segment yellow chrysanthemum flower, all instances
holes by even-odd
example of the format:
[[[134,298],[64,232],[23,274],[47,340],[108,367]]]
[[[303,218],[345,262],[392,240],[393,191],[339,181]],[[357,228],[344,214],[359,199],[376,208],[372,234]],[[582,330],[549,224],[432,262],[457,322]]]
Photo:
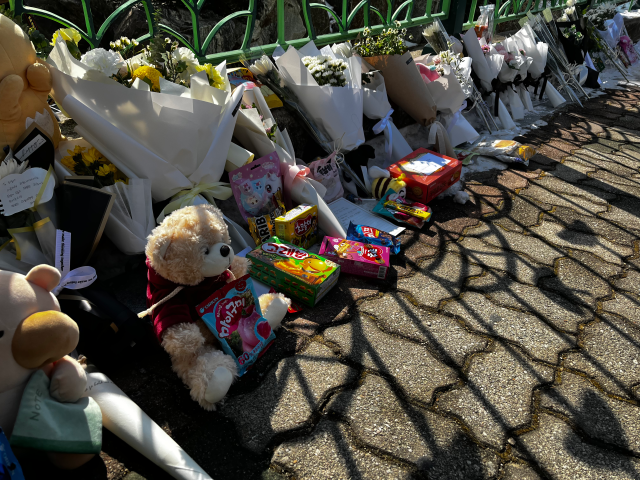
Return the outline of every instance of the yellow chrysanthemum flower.
[[[97,172],[98,177],[99,176],[106,176],[113,172],[109,165],[101,165]]]
[[[67,150],[68,154],[71,156],[78,155],[76,154],[81,154],[84,152],[85,148],[78,145],[76,145],[73,150]]]
[[[98,161],[104,162],[107,161],[101,153],[94,148],[92,147],[85,153],[83,153],[83,160],[84,160],[86,164],[87,162],[92,163]]]
[[[72,28],[62,28],[54,32],[52,39],[51,45],[55,46],[56,40],[58,36],[61,36],[63,40],[67,41],[71,41],[78,45],[82,38],[78,31]]]
[[[74,171],[75,163],[74,159],[70,156],[66,156],[61,159],[62,166],[63,165],[64,166],[72,172]]]
[[[133,73],[132,77],[132,81],[135,81],[136,78],[140,78],[142,80],[147,79],[152,82],[152,91],[156,92],[160,92],[159,79],[160,77],[164,78],[160,72],[154,68],[149,66],[141,66],[136,69]]]
[[[196,65],[195,67],[198,72],[205,71],[207,74],[208,79],[211,86],[221,90],[225,90],[225,84],[224,80],[221,75],[213,65],[208,63],[203,65]]]

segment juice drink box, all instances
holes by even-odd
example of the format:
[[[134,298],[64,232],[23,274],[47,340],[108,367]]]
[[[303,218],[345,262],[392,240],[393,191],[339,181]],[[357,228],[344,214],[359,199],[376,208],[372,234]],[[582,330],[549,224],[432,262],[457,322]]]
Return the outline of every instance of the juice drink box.
[[[296,299],[300,302],[311,307],[315,306],[337,282],[340,272],[339,265],[321,256],[309,252],[299,247],[284,242],[277,237],[272,237],[258,248],[250,252],[246,256],[251,262],[250,275],[259,280]]]
[[[262,355],[275,339],[275,335],[266,319],[261,316],[260,306],[256,298],[253,282],[249,275],[245,275],[215,292],[203,302],[196,307],[199,315],[221,344],[223,351],[235,359],[238,367],[238,376],[243,375],[248,369]]]
[[[381,279],[385,279],[390,263],[390,253],[388,247],[367,244],[355,241],[325,236],[320,249],[319,254],[339,264],[343,273],[348,273],[366,277]]]
[[[426,205],[437,196],[459,180],[460,178],[462,164],[459,160],[439,154],[423,148],[419,148],[399,161],[387,167],[393,178],[401,177],[407,183],[407,196],[411,199]]]
[[[316,205],[300,205],[287,213],[275,219],[276,236],[282,240],[292,244],[306,249],[311,247],[316,243],[318,234],[318,209]]]

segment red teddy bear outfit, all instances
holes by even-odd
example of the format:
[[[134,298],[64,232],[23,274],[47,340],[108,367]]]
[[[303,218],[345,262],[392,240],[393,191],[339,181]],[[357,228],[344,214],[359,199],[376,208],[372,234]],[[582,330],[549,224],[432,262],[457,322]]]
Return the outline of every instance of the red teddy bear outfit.
[[[162,341],[163,333],[173,325],[189,322],[194,322],[200,318],[196,310],[196,306],[205,300],[213,293],[226,285],[232,277],[231,271],[227,270],[218,276],[207,278],[196,286],[185,286],[178,294],[153,309],[152,316],[155,333],[159,341]],[[159,275],[153,268],[147,258],[146,263],[148,270],[147,301],[148,308],[158,303],[173,292],[180,285],[170,281]]]

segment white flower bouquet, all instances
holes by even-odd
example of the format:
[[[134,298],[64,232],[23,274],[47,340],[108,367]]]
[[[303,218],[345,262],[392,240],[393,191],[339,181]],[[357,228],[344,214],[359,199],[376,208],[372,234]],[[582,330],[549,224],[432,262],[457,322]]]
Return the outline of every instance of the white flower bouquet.
[[[216,68],[216,72],[223,80],[223,89],[212,87],[207,72],[203,70],[190,77],[190,89],[157,77],[149,70],[153,78],[145,78],[166,93],[150,92],[151,86],[137,78],[133,88],[126,88],[101,72],[91,68],[71,56],[64,42],[58,40],[49,58],[53,81],[52,95],[60,107],[78,123],[77,131],[92,145],[119,168],[129,170],[135,177],[150,179],[153,199],[159,202],[175,196],[165,213],[190,203],[200,194],[210,200],[214,198],[227,199],[231,194],[231,190],[218,182],[224,169],[235,124],[244,87],[237,88],[232,96],[224,62]]]
[[[384,135],[385,143],[385,157],[384,165],[387,166],[405,157],[413,151],[394,124],[391,115],[393,111],[388,99],[387,89],[383,75],[377,71],[365,60],[358,56],[354,56],[354,50],[350,42],[339,44],[334,44],[331,48],[339,59],[354,58],[360,62],[364,79],[362,84],[363,98],[363,114],[371,119],[380,120],[373,128],[374,133]]]
[[[467,52],[472,61],[472,68],[479,78],[483,89],[487,93],[493,92],[499,81],[498,76],[502,69],[504,61],[504,56],[491,51],[485,55],[483,48],[486,44],[483,38],[481,44],[474,29],[469,29],[462,37]],[[504,129],[510,130],[517,127],[503,102],[496,93],[493,115],[499,118]]]
[[[340,142],[342,151],[351,151],[365,142],[362,124],[363,106],[363,97],[361,83],[361,65],[354,57],[338,62],[332,62],[332,66],[328,67],[328,62],[339,60],[329,46],[319,50],[312,41],[299,50],[291,47],[281,56],[277,58],[276,64],[286,85],[295,95],[311,118],[324,129],[333,142]],[[306,57],[308,65],[315,69],[313,73],[303,62]],[[317,57],[330,57],[325,61],[320,61]],[[338,86],[338,79],[345,82],[343,86]],[[342,75],[335,75],[339,68]],[[348,66],[342,70],[342,62]],[[315,61],[307,57],[316,57]],[[316,75],[321,79],[319,84]],[[331,83],[331,79],[335,79],[335,83]]]

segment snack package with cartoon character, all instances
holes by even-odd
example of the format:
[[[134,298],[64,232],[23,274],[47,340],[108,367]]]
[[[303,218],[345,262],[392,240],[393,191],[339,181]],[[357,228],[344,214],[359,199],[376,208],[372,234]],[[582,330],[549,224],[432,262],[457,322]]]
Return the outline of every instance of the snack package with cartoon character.
[[[413,226],[419,229],[423,227],[426,222],[430,220],[431,214],[431,209],[426,205],[406,199],[403,192],[397,192],[390,188],[382,197],[373,209],[373,213]]]
[[[400,252],[401,244],[399,239],[386,232],[384,232],[369,226],[357,225],[350,222],[347,233],[347,240],[357,241],[363,243],[388,247],[391,254],[397,254]]]
[[[305,248],[309,248],[316,243],[318,234],[318,209],[316,205],[301,205],[289,211],[286,215],[279,216],[275,220],[275,235],[279,238],[291,244]]]
[[[226,285],[221,289],[217,291],[196,307],[199,314],[207,326],[214,334],[219,341],[224,351],[235,359],[238,367],[238,375],[242,376],[257,359],[264,354],[275,338],[274,334],[267,320],[262,317],[252,281],[248,274]]]
[[[284,214],[283,199],[282,195],[283,191],[280,170],[280,161],[278,155],[274,152],[271,154],[263,157],[229,173],[230,182],[233,193],[241,214],[246,221],[251,217],[256,217],[269,214],[273,219]]]
[[[340,265],[343,273],[352,274],[367,277],[381,279],[385,279],[390,265],[389,260],[390,255],[389,248],[384,246],[378,246],[345,239],[336,238],[326,236],[323,241],[319,253],[320,254]]]
[[[281,292],[286,292],[305,305],[313,307],[320,301],[337,282],[340,272],[339,265],[319,255],[311,253],[299,247],[284,242],[277,237],[272,237],[258,248],[250,252],[245,257],[251,261],[250,275]]]

